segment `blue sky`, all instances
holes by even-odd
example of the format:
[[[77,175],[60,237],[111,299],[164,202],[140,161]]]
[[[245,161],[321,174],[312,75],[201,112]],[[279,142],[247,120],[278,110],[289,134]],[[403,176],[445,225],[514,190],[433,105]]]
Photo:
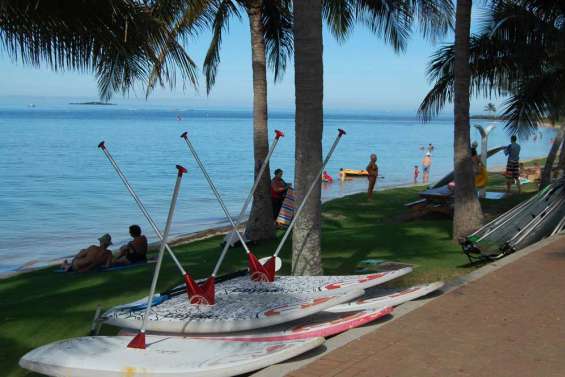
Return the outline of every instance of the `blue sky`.
[[[326,111],[404,112],[413,113],[430,87],[425,74],[430,55],[438,48],[439,44],[433,45],[414,34],[405,53],[397,54],[362,26],[358,26],[346,42],[339,44],[328,32],[324,31],[324,94]],[[215,87],[208,97],[205,92],[203,76],[200,77],[200,88],[196,92],[192,87],[156,90],[149,99],[149,104],[181,104],[195,108],[251,109],[252,103],[250,40],[247,20],[245,16],[241,21],[233,19],[229,32],[225,37],[221,53],[221,61]],[[97,96],[96,81],[92,74],[71,72],[52,72],[47,69],[37,69],[15,64],[0,52],[0,103],[14,97],[45,96],[96,100]],[[293,110],[294,104],[293,70],[291,65],[281,81],[275,83],[270,79],[268,89],[270,110]],[[209,34],[204,34],[196,40],[187,45],[187,50],[200,67],[210,39]],[[144,90],[139,90],[128,98],[116,97],[111,101],[118,103],[144,100]],[[480,113],[489,99],[472,99],[471,112]],[[450,34],[444,42],[449,42],[454,38]],[[497,106],[500,101],[492,100]]]

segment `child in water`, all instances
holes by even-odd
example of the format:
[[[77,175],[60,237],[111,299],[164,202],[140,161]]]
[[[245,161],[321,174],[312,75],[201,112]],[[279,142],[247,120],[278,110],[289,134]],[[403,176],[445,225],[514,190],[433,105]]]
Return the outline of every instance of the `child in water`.
[[[413,180],[414,184],[417,184],[418,177],[420,172],[419,169],[418,165],[414,165],[414,169]]]
[[[371,154],[370,157],[370,161],[366,169],[368,173],[367,177],[369,182],[368,189],[368,199],[371,200],[372,198],[373,191],[375,186],[378,174],[377,158],[376,154]]]

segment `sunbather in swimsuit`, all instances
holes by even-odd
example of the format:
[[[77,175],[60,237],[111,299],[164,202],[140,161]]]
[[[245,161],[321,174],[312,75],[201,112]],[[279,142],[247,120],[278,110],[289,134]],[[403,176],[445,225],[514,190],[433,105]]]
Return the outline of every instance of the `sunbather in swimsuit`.
[[[147,257],[146,257],[148,245],[147,240],[145,236],[141,234],[141,228],[137,225],[132,225],[129,229],[130,234],[133,239],[126,245],[121,247],[118,255],[111,262],[112,265],[120,265],[143,262],[147,262]]]
[[[110,234],[105,234],[99,238],[99,246],[92,245],[85,249],[82,249],[73,259],[70,263],[65,260],[61,267],[67,272],[73,271],[78,272],[85,272],[107,264],[112,258],[111,251],[106,248],[112,244]]]

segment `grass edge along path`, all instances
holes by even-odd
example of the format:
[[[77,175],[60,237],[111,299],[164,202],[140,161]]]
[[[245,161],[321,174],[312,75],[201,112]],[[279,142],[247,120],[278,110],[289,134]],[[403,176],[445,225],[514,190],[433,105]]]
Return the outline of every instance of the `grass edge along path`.
[[[403,204],[416,200],[418,192],[423,190],[423,186],[384,190],[375,194],[373,201],[368,202],[364,193],[332,200],[323,205],[323,237],[322,242],[324,273],[330,275],[355,273],[361,265],[361,261],[369,258],[413,264],[414,272],[390,283],[399,286],[442,280],[446,281],[469,272],[474,268],[466,266],[467,261],[459,246],[451,240],[451,221],[446,218],[430,216],[408,221],[402,220],[407,211]],[[18,359],[31,349],[56,340],[87,335],[97,305],[107,308],[146,296],[152,275],[154,264],[121,271],[65,274],[53,272],[53,268],[31,272],[0,281],[0,369],[5,377],[32,375],[18,366]],[[175,251],[184,267],[195,277],[208,277],[220,251],[221,236],[177,247]],[[483,200],[483,209],[491,218],[530,196],[535,189],[534,185],[526,185],[524,193],[496,201]],[[158,288],[161,291],[181,282],[180,276],[171,260],[166,255]],[[244,251],[240,248],[230,250],[224,264],[224,273],[245,267]],[[273,241],[258,245],[252,249],[260,257],[271,255],[277,243]],[[504,179],[498,174],[491,174],[490,190],[500,191],[504,189]],[[281,253],[283,264],[282,274],[288,274],[290,262],[290,241]],[[116,329],[105,327],[103,333],[116,334]]]

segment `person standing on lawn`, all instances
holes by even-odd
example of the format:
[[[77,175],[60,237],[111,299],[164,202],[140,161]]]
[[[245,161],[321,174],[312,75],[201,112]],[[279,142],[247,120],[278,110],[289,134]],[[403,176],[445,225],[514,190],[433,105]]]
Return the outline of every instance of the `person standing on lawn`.
[[[271,182],[271,189],[270,187],[272,204],[273,214],[273,220],[276,220],[280,211],[289,186],[282,178],[284,172],[280,169],[276,169],[274,172],[274,177]]]
[[[511,138],[511,143],[505,148],[504,152],[508,157],[506,169],[506,181],[507,193],[510,193],[512,184],[515,183],[519,194],[521,192],[520,181],[520,167],[519,158],[521,147],[517,142],[517,138],[514,134]]]
[[[368,185],[368,199],[371,200],[378,175],[377,157],[376,154],[371,154],[370,157],[370,161],[366,168],[368,174],[367,176],[369,184]]]

